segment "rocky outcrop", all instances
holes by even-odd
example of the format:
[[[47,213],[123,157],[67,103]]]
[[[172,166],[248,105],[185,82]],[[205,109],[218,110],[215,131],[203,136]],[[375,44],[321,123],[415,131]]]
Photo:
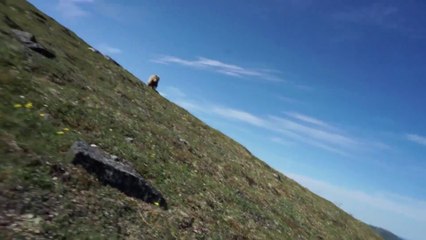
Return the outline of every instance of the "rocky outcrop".
[[[25,46],[38,53],[48,58],[54,58],[56,57],[54,53],[44,47],[39,43],[37,41],[34,35],[28,32],[16,29],[12,29],[11,31],[15,38]]]
[[[122,66],[112,58],[110,56],[106,55],[104,55],[105,59],[109,60],[111,62],[117,66],[120,67]]]
[[[94,175],[104,184],[106,184],[118,189],[129,196],[140,199],[148,203],[158,205],[164,209],[167,209],[167,205],[166,201],[161,194],[148,183],[144,179],[133,167],[132,165],[125,160],[109,154],[103,151],[97,147],[93,147],[82,141],[77,141],[72,145],[71,150],[73,157],[72,163],[76,165],[80,165],[90,173]]]

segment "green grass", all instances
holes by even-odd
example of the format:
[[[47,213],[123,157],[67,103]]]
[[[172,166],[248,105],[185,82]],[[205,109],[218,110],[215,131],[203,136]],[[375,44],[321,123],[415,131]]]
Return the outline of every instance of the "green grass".
[[[317,196],[271,168],[248,152],[244,147],[210,127],[148,88],[130,73],[89,50],[89,45],[23,0],[0,0],[0,227],[0,238],[107,239],[359,239],[380,239],[364,224],[342,211],[331,203]],[[167,200],[170,209],[165,211],[155,206],[128,197],[115,189],[101,184],[92,176],[70,163],[69,148],[75,140],[83,140],[97,145],[108,152],[126,159],[133,163],[137,170],[161,192]],[[24,47],[10,35],[10,25],[4,20],[6,16],[26,31],[33,33],[39,42],[55,52],[56,59],[48,59]],[[24,104],[32,102],[32,108],[15,108],[14,104]],[[129,136],[135,139],[132,144],[125,140]]]

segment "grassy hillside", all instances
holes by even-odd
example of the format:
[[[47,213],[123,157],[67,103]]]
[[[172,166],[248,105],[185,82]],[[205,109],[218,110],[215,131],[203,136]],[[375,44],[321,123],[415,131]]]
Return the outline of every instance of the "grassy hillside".
[[[187,112],[151,90],[128,72],[97,53],[90,51],[87,44],[70,31],[22,0],[0,0],[0,238],[103,239],[268,239],[380,239],[368,226],[356,220],[329,202],[321,198],[274,170],[252,155],[242,146],[221,133],[211,128]],[[168,202],[169,211],[129,197],[115,189],[101,184],[84,170],[71,164],[68,150],[75,140],[84,140],[133,163],[139,172],[161,192]],[[24,46],[13,37],[10,28],[19,28],[34,34],[39,43],[55,53],[56,58],[50,59]]]

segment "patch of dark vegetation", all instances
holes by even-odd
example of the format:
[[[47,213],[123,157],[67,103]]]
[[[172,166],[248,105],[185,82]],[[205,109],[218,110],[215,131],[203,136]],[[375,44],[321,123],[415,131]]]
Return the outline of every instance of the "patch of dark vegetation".
[[[21,30],[22,32],[22,28],[12,20],[9,16],[5,16],[3,21],[11,28]]]
[[[42,23],[46,23],[46,22],[48,19],[46,17],[39,13],[35,11],[31,11],[31,13],[35,15],[39,22],[40,21]]]

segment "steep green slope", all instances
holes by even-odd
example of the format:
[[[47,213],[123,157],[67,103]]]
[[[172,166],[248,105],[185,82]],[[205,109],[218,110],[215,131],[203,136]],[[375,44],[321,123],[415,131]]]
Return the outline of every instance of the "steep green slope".
[[[380,239],[370,228],[339,209],[331,203],[315,195],[260,161],[238,143],[206,125],[187,112],[151,90],[129,73],[97,53],[90,51],[86,43],[23,0],[0,0],[0,239],[20,238],[115,239],[121,238],[136,239],[361,239]],[[133,163],[138,171],[162,193],[168,202],[169,211],[129,197],[116,189],[100,184],[97,179],[70,163],[69,148],[75,140],[84,140]],[[35,35],[37,41],[55,54],[56,58],[50,59],[28,48],[14,38],[10,28],[20,28]]]

